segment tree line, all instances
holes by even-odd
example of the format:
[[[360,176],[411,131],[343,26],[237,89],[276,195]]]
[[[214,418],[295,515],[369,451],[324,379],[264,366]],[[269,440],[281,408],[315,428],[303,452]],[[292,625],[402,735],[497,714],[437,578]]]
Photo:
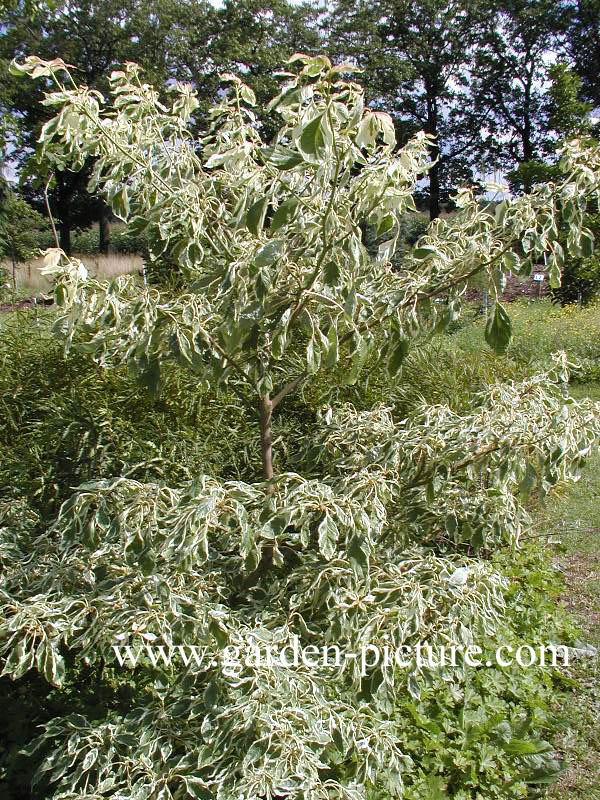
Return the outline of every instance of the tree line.
[[[552,172],[556,142],[565,136],[589,133],[589,113],[600,104],[600,0],[338,0],[324,8],[314,3],[291,3],[284,0],[228,0],[218,7],[205,0],[82,0],[78,2],[58,2],[49,7],[23,2],[4,3],[0,8],[0,130],[4,159],[12,164],[18,175],[22,195],[45,214],[47,201],[57,224],[61,248],[70,253],[72,230],[99,222],[101,251],[108,251],[110,213],[106,204],[86,191],[94,160],[88,158],[79,170],[67,169],[60,156],[38,150],[39,133],[53,111],[40,103],[49,85],[40,80],[33,86],[8,73],[10,60],[34,54],[44,58],[60,57],[75,66],[78,81],[105,95],[110,71],[131,60],[143,66],[143,79],[168,91],[178,80],[192,83],[201,99],[195,123],[198,134],[206,127],[206,112],[220,92],[220,75],[226,71],[241,74],[257,95],[260,109],[274,92],[277,72],[294,52],[327,52],[334,61],[352,60],[363,70],[358,79],[365,87],[372,107],[391,114],[401,144],[420,129],[434,137],[430,146],[433,163],[416,198],[432,219],[449,207],[455,188],[473,182],[489,171],[508,176],[513,189],[525,191]],[[267,137],[273,122],[265,114],[258,121]]]

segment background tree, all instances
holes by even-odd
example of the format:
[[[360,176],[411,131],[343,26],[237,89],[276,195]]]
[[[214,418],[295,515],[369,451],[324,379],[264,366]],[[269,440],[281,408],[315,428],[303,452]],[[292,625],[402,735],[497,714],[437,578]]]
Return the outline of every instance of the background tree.
[[[0,201],[0,257],[9,258],[12,266],[12,279],[13,289],[17,289],[17,265],[29,261],[36,253],[39,232],[48,228],[45,218],[37,212],[21,197],[12,190],[7,190],[5,195]]]
[[[481,36],[484,19],[483,4],[475,0],[458,0],[454,2],[431,0],[416,3],[393,0],[358,4],[341,0],[331,12],[329,45],[331,50],[354,58],[364,70],[364,79],[373,103],[393,116],[401,137],[406,139],[420,129],[431,135],[430,150],[433,163],[429,170],[428,202],[430,218],[436,218],[456,187],[472,180],[472,157],[489,109],[474,115],[469,88],[469,78],[476,46]]]
[[[257,96],[259,113],[275,92],[277,83],[273,75],[295,51],[308,52],[321,50],[321,38],[318,27],[318,10],[309,2],[291,4],[285,0],[229,0],[217,6],[192,0],[178,5],[177,16],[178,34],[173,40],[171,59],[173,73],[181,80],[189,81],[197,91],[200,104],[196,117],[198,125],[205,125],[207,111],[216,100],[222,73],[229,71],[241,74]],[[268,114],[260,114],[260,123],[268,127],[272,122]],[[274,133],[273,128],[264,131],[265,139]]]
[[[550,68],[551,87],[549,92],[548,109],[549,124],[557,136],[563,139],[581,137],[591,142],[596,141],[596,127],[591,116],[592,103],[581,101],[580,96],[583,89],[583,80],[564,64],[559,63]],[[561,285],[552,289],[552,299],[564,305],[575,303],[582,305],[589,303],[596,295],[600,286],[600,260],[596,252],[594,255],[579,253],[567,259],[562,271]],[[593,234],[596,242],[600,236],[600,217],[598,206],[591,205],[586,214],[586,224]],[[558,172],[558,165],[544,165],[545,179],[556,179]],[[564,243],[567,233],[564,228],[561,236]]]
[[[311,28],[312,12],[308,6],[291,6],[281,0],[270,3],[253,2],[227,3],[220,9],[203,0],[193,0],[181,3],[130,0],[124,3],[84,1],[76,3],[58,3],[43,13],[28,17],[20,7],[5,10],[0,41],[0,61],[5,85],[0,87],[0,105],[18,118],[21,135],[15,139],[14,157],[20,164],[24,194],[41,211],[45,211],[43,189],[50,176],[50,205],[58,223],[61,246],[67,253],[71,251],[70,237],[72,228],[85,227],[97,220],[100,227],[100,251],[108,251],[110,214],[104,201],[89,195],[86,190],[93,166],[91,161],[75,172],[53,162],[50,152],[40,164],[32,158],[41,127],[49,118],[49,113],[40,103],[43,87],[36,87],[33,93],[24,91],[22,84],[6,77],[8,64],[12,58],[33,52],[43,58],[53,58],[59,51],[69,63],[77,64],[78,73],[89,87],[103,92],[107,90],[106,76],[119,64],[133,60],[144,67],[144,79],[162,85],[169,75],[191,81],[198,91],[205,112],[216,97],[219,73],[225,70],[241,70],[262,99],[272,94],[274,87],[272,73],[294,50],[318,47],[318,34]]]
[[[76,3],[58,3],[31,17],[23,14],[21,7],[4,12],[0,37],[0,65],[5,76],[11,58],[33,52],[42,57],[53,58],[57,52],[64,54],[69,63],[77,64],[78,73],[90,88],[102,91],[107,89],[106,77],[115,66],[128,60],[135,60],[143,64],[150,79],[162,81],[167,77],[168,69],[166,40],[171,31],[172,8],[167,4],[144,0],[129,0],[125,3],[83,0]],[[44,84],[25,90],[21,82],[3,77],[0,100],[2,109],[11,113],[18,123],[18,136],[14,137],[11,157],[21,168],[24,194],[40,212],[45,213],[44,186],[52,177],[49,196],[52,212],[56,219],[62,248],[69,253],[72,228],[87,227],[94,221],[98,221],[101,228],[101,241],[108,247],[108,221],[107,206],[86,191],[92,168],[92,160],[74,172],[53,161],[50,153],[38,164],[34,157],[41,128],[51,115],[40,102],[43,97]]]
[[[476,68],[472,77],[473,96],[479,108],[493,110],[493,114],[488,117],[483,145],[486,160],[494,164],[495,169],[509,171],[529,162],[542,161],[553,152],[555,140],[548,136],[547,89],[549,59],[564,50],[570,12],[569,3],[547,0],[519,0],[510,3],[494,2],[489,4],[487,32],[477,48]],[[527,180],[524,189],[529,190],[532,184]]]
[[[582,82],[578,75],[563,62],[558,62],[547,68],[547,78],[550,84],[545,93],[541,118],[539,122],[539,133],[545,137],[547,153],[546,159],[523,162],[507,175],[511,185],[517,192],[536,183],[555,180],[560,174],[557,149],[560,143],[566,139],[577,137],[589,137],[594,130],[590,115],[592,104],[580,100]]]
[[[568,258],[562,271],[561,285],[552,289],[551,293],[552,301],[563,306],[575,304],[586,305],[596,298],[600,287],[600,260],[597,254],[585,256],[579,255]],[[598,242],[600,235],[600,214],[592,213],[587,216],[586,223]]]
[[[582,95],[584,99],[592,103],[596,108],[600,107],[600,71],[598,67],[600,63],[600,0],[577,0],[574,4],[574,12],[571,17],[571,24],[568,31],[568,49],[571,61],[577,73],[582,78]]]

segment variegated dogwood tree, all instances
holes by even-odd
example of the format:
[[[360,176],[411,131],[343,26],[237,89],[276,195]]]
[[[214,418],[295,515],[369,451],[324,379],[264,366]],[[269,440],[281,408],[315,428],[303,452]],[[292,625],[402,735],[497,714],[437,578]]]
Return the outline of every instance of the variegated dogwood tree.
[[[255,120],[253,92],[231,74],[204,139],[194,140],[187,127],[198,104],[191,86],[175,84],[167,104],[132,63],[111,75],[111,99],[75,84],[68,65],[31,58],[12,70],[54,83],[44,102],[58,110],[39,137],[46,158],[76,168],[87,158],[96,160],[90,190],[101,194],[132,230],[149,232],[155,260],[171,264],[168,281],[143,283],[132,275],[104,281],[91,278],[83,264],[54,249],[46,254],[46,272],[55,278],[56,331],[69,348],[84,348],[104,367],[126,364],[150,389],[158,389],[162,365],[173,360],[196,376],[197,384],[233,391],[256,418],[262,471],[253,483],[200,475],[187,485],[146,484],[121,476],[80,486],[32,547],[28,517],[6,516],[0,541],[3,672],[16,678],[36,667],[57,687],[64,681],[66,650],[89,662],[114,661],[114,644],[197,645],[205,651],[203,661],[154,668],[154,683],[142,707],[98,721],[74,715],[52,721],[36,744],[53,746],[40,769],[55,787],[55,798],[151,800],[289,798],[358,800],[402,796],[407,771],[414,786],[419,769],[399,746],[403,721],[394,713],[399,697],[418,693],[427,676],[418,664],[404,670],[382,661],[365,675],[357,659],[326,665],[317,660],[288,667],[253,657],[227,662],[224,648],[286,647],[296,635],[302,646],[338,645],[354,653],[366,645],[396,648],[421,642],[467,644],[494,631],[502,618],[505,582],[477,552],[517,543],[528,518],[521,499],[534,485],[542,491],[573,474],[600,435],[599,407],[567,397],[567,359],[559,355],[547,372],[519,383],[497,384],[473,398],[472,412],[461,416],[444,405],[424,406],[409,419],[398,420],[390,407],[359,412],[349,405],[325,409],[307,442],[304,473],[279,472],[273,452],[273,414],[285,413],[285,398],[326,369],[355,384],[367,359],[397,374],[410,347],[456,318],[469,277],[482,272],[496,298],[486,328],[487,343],[501,353],[510,341],[510,319],[498,300],[507,270],[527,274],[544,259],[556,284],[565,255],[558,241],[558,223],[568,221],[571,252],[590,252],[594,237],[582,226],[586,204],[599,196],[600,151],[575,140],[562,147],[563,182],[490,205],[466,188],[456,196],[457,214],[434,221],[398,270],[391,267],[402,215],[414,209],[412,194],[428,167],[428,137],[419,135],[398,150],[390,117],[369,109],[348,65],[332,67],[327,58],[298,55],[270,109],[283,120],[277,138],[265,145]],[[377,234],[377,252],[363,245],[365,225]]]

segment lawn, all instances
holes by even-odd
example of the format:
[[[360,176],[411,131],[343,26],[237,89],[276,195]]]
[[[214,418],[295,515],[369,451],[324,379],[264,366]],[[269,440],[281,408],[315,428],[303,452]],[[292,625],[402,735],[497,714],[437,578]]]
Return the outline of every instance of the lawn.
[[[133,273],[143,269],[143,259],[137,255],[112,254],[107,256],[97,255],[84,255],[78,256],[88,268],[92,274],[99,278],[112,278],[120,275]],[[47,278],[39,272],[44,262],[42,258],[37,258],[25,264],[19,264],[16,271],[17,291],[21,294],[33,294],[46,293],[51,290],[51,284]],[[4,262],[0,264],[0,269],[4,270],[7,279],[11,279],[12,269],[10,263]]]
[[[557,488],[544,506],[535,508],[531,539],[545,544],[565,581],[561,604],[574,617],[580,632],[581,643],[600,649],[600,451],[590,457],[577,483]],[[582,309],[576,306],[558,307],[545,300],[536,302],[518,302],[507,306],[515,333],[505,356],[495,358],[494,373],[500,376],[524,369],[530,372],[542,366],[552,352],[564,349],[572,361],[582,366],[569,390],[573,397],[600,401],[600,303]],[[548,798],[575,798],[600,800],[600,656],[575,660],[568,675],[575,681],[572,690],[557,701],[555,710],[563,731],[556,745],[569,766],[560,780],[548,793]],[[458,327],[452,338],[453,351],[471,356],[481,351],[484,321],[480,317]]]
[[[593,645],[600,653],[600,454],[596,453],[589,461],[579,482],[551,500],[546,508],[535,514],[535,534],[555,533],[561,542],[556,547],[556,563],[564,575],[565,589],[562,601],[567,610],[574,615],[581,630],[582,643]],[[577,684],[569,698],[571,702],[558,704],[557,713],[562,719],[564,731],[559,744],[570,765],[566,773],[549,794],[549,798],[600,798],[600,657],[582,659],[574,663],[572,674]],[[587,396],[600,401],[600,385],[574,387],[573,394],[578,397]]]
[[[600,302],[595,303],[583,308],[573,305],[562,307],[552,304],[549,300],[516,302],[507,306],[513,325],[513,337],[505,357],[533,365],[547,357],[552,352],[565,349],[572,359],[590,359],[600,360]],[[472,352],[481,348],[481,337],[484,321],[481,317],[479,320],[463,326],[453,336],[455,345],[466,352]]]

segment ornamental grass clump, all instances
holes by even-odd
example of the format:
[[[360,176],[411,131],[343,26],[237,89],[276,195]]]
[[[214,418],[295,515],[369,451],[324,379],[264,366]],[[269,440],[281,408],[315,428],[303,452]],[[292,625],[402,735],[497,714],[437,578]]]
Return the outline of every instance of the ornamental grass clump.
[[[406,212],[414,211],[413,192],[429,165],[430,141],[422,133],[398,150],[391,118],[365,106],[362,89],[349,79],[351,65],[332,66],[326,57],[296,55],[270,110],[283,121],[273,142],[262,142],[251,89],[233,75],[222,76],[227,89],[211,114],[210,130],[197,142],[188,130],[198,101],[189,85],[173,85],[168,104],[131,63],[110,77],[111,98],[75,84],[65,63],[30,58],[12,70],[54,82],[44,102],[58,112],[41,130],[41,147],[57,164],[77,167],[94,158],[91,190],[102,195],[135,235],[146,235],[154,262],[170,264],[169,281],[144,284],[129,275],[105,282],[91,277],[81,262],[49,249],[44,272],[52,277],[58,313],[54,328],[66,347],[88,353],[103,367],[126,365],[151,392],[158,392],[169,361],[192,373],[200,389],[226,387],[256,420],[262,471],[254,480],[226,480],[200,473],[187,483],[145,482],[121,475],[80,485],[37,539],[24,521],[2,527],[1,639],[7,659],[3,672],[16,678],[35,668],[57,687],[64,683],[68,653],[90,664],[114,659],[114,645],[200,646],[204,661],[141,667],[153,674],[153,689],[140,706],[102,719],[73,715],[53,719],[33,747],[51,747],[39,770],[59,798],[152,800],[289,798],[317,800],[401,797],[407,774],[412,786],[423,767],[402,746],[406,697],[418,699],[429,677],[419,664],[403,670],[381,662],[366,673],[357,661],[331,666],[225,662],[224,649],[284,648],[297,636],[302,646],[338,645],[344,651],[427,643],[466,645],[493,635],[503,620],[506,582],[485,556],[518,540],[527,518],[522,499],[574,475],[600,434],[598,407],[564,396],[569,364],[560,354],[549,371],[519,382],[493,385],[460,414],[445,405],[421,406],[407,419],[397,419],[388,407],[359,411],[347,404],[324,409],[313,429],[294,444],[302,455],[297,473],[277,470],[278,419],[286,415],[286,399],[321,372],[335,369],[347,386],[357,384],[367,359],[397,375],[411,346],[456,320],[468,280],[481,273],[495,297],[482,345],[504,353],[511,339],[510,319],[498,300],[508,269],[526,275],[543,258],[556,285],[565,254],[558,240],[559,222],[569,220],[569,250],[587,253],[594,243],[583,216],[600,188],[600,151],[575,140],[562,147],[563,181],[496,204],[493,211],[468,188],[458,193],[456,215],[432,223],[397,271],[391,263]],[[490,733],[516,762],[514,782],[538,779],[548,744],[524,740],[499,718]],[[374,228],[380,247],[369,253],[361,232]],[[441,675],[449,683],[466,668],[463,663]],[[441,791],[443,778],[423,774],[426,784]]]

